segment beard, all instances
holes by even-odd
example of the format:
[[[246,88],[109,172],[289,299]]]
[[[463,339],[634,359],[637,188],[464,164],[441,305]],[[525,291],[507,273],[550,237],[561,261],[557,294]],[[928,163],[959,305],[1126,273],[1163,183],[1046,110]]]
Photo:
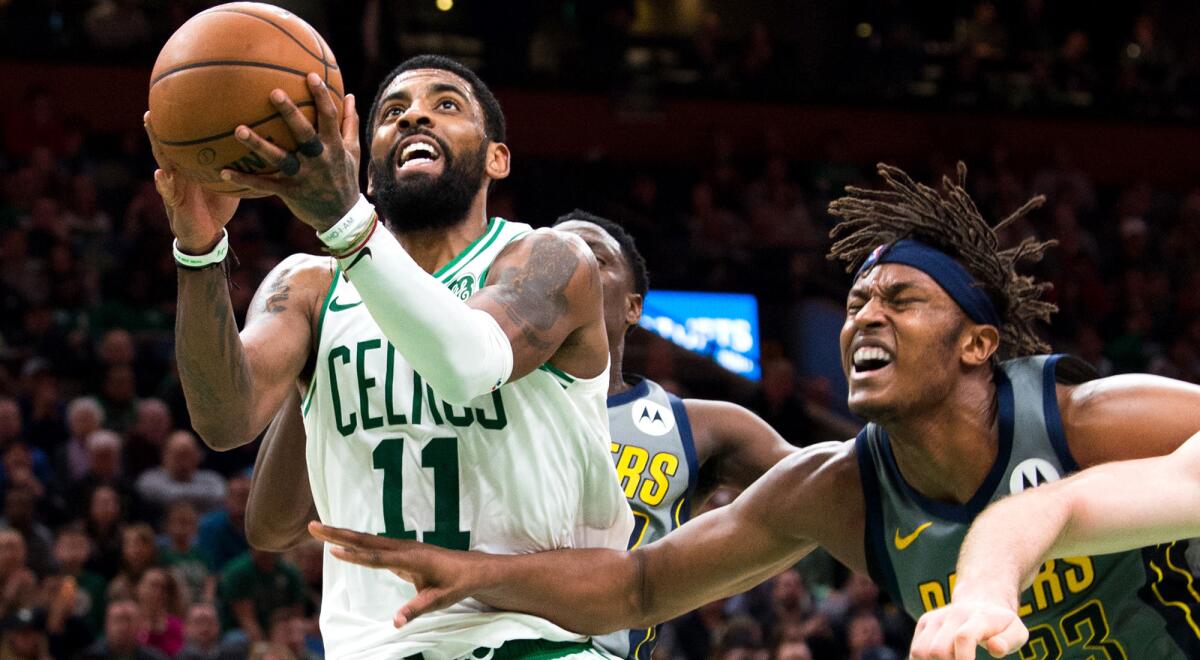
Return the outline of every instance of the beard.
[[[470,208],[484,175],[488,140],[484,141],[477,152],[454,157],[445,142],[428,132],[418,130],[404,136],[419,133],[436,141],[439,146],[444,164],[442,175],[437,176],[421,173],[399,178],[395,164],[400,141],[389,151],[385,163],[375,162],[372,178],[375,201],[381,217],[390,228],[400,233],[434,230],[453,226],[461,222]]]

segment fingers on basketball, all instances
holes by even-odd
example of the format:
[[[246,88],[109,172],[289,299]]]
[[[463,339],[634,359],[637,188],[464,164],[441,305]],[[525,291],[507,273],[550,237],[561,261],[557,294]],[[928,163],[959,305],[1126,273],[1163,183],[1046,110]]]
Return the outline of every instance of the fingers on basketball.
[[[356,104],[356,97],[352,94],[348,94],[344,97],[343,106],[343,110],[344,114],[342,118],[341,131],[341,136],[343,144],[346,149],[357,157],[360,150],[360,145],[358,137],[359,131],[359,119]]]
[[[338,111],[328,87],[322,78],[317,73],[309,73],[307,79],[308,84],[317,109],[318,122],[318,129],[323,138],[332,139],[340,136],[339,132]],[[304,141],[297,136],[297,140]]]

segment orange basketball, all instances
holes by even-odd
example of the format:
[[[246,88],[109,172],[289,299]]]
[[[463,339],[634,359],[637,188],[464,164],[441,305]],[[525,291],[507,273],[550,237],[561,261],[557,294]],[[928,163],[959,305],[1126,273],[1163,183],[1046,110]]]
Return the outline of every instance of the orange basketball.
[[[268,98],[272,89],[283,88],[310,121],[316,122],[316,107],[304,78],[310,71],[320,74],[330,89],[340,113],[344,93],[342,78],[333,54],[326,42],[310,25],[292,13],[272,5],[250,2],[235,2],[211,8],[192,17],[169,38],[157,58],[150,81],[149,100],[152,134],[161,151],[181,172],[202,182],[207,189],[238,196],[253,196],[248,189],[218,179],[223,167],[260,175],[277,171],[234,139],[234,129],[242,123],[286,150],[295,150],[296,143],[282,118]]]

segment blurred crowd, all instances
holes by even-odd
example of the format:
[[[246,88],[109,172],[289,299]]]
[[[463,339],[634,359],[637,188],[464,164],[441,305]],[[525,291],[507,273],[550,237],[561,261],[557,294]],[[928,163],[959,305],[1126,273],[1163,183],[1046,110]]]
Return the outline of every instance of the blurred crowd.
[[[0,658],[303,658],[319,656],[320,547],[314,541],[283,557],[247,547],[243,524],[255,445],[222,454],[207,451],[192,434],[173,359],[175,276],[168,223],[150,177],[154,166],[142,133],[97,133],[43,88],[3,108],[0,161]],[[583,159],[565,162],[525,158],[494,195],[492,212],[542,226],[576,205],[613,218],[628,226],[648,259],[653,287],[750,291],[760,296],[765,337],[763,381],[751,395],[705,390],[704,395],[742,399],[798,445],[815,437],[807,412],[838,403],[828,381],[797,371],[788,341],[798,323],[796,304],[816,299],[841,307],[849,277],[824,258],[833,221],[824,208],[847,185],[878,185],[871,168],[847,158],[843,139],[831,134],[814,153],[794,154],[775,147],[769,133],[752,148],[717,131],[701,165],[629,165]],[[1099,185],[1065,148],[1035,166],[1014,164],[1003,144],[959,154],[931,153],[924,162],[899,163],[924,182],[951,173],[960,156],[970,164],[969,188],[988,219],[1004,217],[1036,193],[1048,203],[1006,232],[1008,244],[1030,235],[1060,242],[1032,273],[1051,281],[1059,312],[1046,334],[1057,350],[1080,354],[1104,374],[1143,371],[1200,383],[1200,190]],[[844,77],[845,92],[943,97],[955,104],[997,104],[1020,109],[1043,103],[1081,106],[1127,97],[1135,113],[1179,115],[1177,103],[1188,105],[1197,47],[1170,39],[1153,13],[1130,15],[1127,33],[1111,27],[1103,43],[1122,45],[1120,51],[1097,49],[1092,34],[1072,29],[1060,16],[1034,20],[1029,12],[1054,11],[1031,1],[973,4],[961,15],[941,11],[938,26],[895,1],[863,5],[851,65],[876,73]],[[847,574],[821,553],[751,592],[706,606],[664,627],[659,635],[661,657],[699,659],[904,658],[911,626],[864,576]],[[35,2],[0,2],[0,30],[44,56],[92,51],[141,53],[200,5],[130,0]],[[229,228],[240,265],[231,272],[232,298],[240,321],[261,278],[287,253],[320,251],[313,235],[277,202],[244,202]],[[776,72],[787,51],[765,27],[742,41],[725,39],[715,15],[682,48],[694,48],[692,89],[711,94],[739,93],[753,67]],[[683,393],[703,389],[661,341],[634,355],[638,369]],[[632,3],[597,3],[607,38],[620,31]]]
[[[1175,0],[1142,1],[1106,7],[1101,13],[1085,0],[944,0],[916,3],[891,0],[785,5],[761,1],[743,6],[729,0],[680,4],[635,0],[543,0],[513,3],[395,2],[387,0],[273,0],[309,20],[335,47],[350,89],[376,79],[403,56],[433,50],[453,55],[477,67],[491,83],[570,89],[607,89],[641,95],[659,93],[833,103],[857,103],[1188,119],[1200,113],[1200,49],[1188,30],[1200,16],[1200,7]],[[0,3],[0,54],[20,59],[47,58],[126,63],[150,67],[158,48],[178,25],[218,0],[6,0]]]

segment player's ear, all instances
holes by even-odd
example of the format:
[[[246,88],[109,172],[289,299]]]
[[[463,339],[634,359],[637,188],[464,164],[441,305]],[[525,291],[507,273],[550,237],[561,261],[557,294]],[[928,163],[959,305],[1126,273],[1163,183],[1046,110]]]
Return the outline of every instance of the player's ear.
[[[987,364],[999,347],[1000,341],[1000,334],[996,326],[983,324],[970,324],[962,336],[962,360],[968,366],[979,366]]]
[[[625,320],[628,325],[632,326],[638,324],[643,312],[644,296],[636,293],[631,293],[626,296],[625,301]]]
[[[374,163],[372,158],[368,158],[367,169],[367,186],[366,195],[374,197],[374,187],[373,183],[375,178],[374,175]]]
[[[510,170],[510,162],[511,154],[508,148],[505,144],[498,142],[490,142],[487,148],[485,171],[491,180],[500,180],[508,177]]]

